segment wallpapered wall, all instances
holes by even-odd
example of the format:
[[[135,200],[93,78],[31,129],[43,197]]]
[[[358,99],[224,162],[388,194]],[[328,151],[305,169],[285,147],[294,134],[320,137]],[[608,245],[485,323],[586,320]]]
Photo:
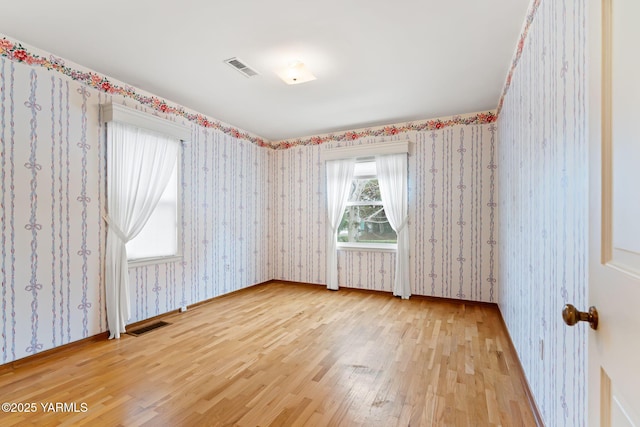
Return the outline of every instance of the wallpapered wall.
[[[139,267],[130,269],[132,312],[132,321],[142,320],[187,305],[201,301],[271,279],[272,225],[269,214],[271,200],[269,184],[273,152],[244,140],[240,140],[216,130],[193,126],[192,143],[185,145],[182,166],[182,194],[183,224],[181,244],[185,260],[181,263]]]
[[[530,25],[525,43],[520,45],[521,56],[513,73],[499,118],[500,246],[500,307],[546,425],[553,426],[586,426],[586,328],[565,326],[561,318],[561,309],[566,302],[583,308],[587,306],[587,223],[588,201],[586,81],[586,1],[533,1],[528,21]]]
[[[493,160],[498,147],[495,124],[462,124],[431,131],[409,131],[392,139],[409,139],[413,142],[409,160],[409,186],[412,292],[416,294],[484,301],[496,301],[497,294],[495,194],[496,168]],[[274,269],[276,279],[325,284],[325,222],[326,218],[324,168],[320,155],[325,145],[353,145],[380,142],[381,138],[365,137],[342,142],[328,142],[320,146],[301,146],[277,152],[275,182],[277,191],[274,202],[276,228],[275,233],[277,258]],[[341,286],[391,292],[395,270],[395,254],[390,252],[350,251],[339,251],[339,282]]]
[[[273,143],[184,109],[125,85],[10,40],[0,39],[0,189],[2,309],[2,364],[106,330],[103,275],[105,192],[105,128],[98,105],[117,101],[179,122],[192,128],[192,141],[183,147],[181,166],[182,246],[184,262],[130,268],[133,322],[273,278],[325,284],[325,202],[323,165],[320,159],[321,144],[365,144],[408,137],[413,143],[409,158],[410,184],[411,273],[414,294],[487,301],[496,301],[496,136],[495,115],[487,113],[348,132]],[[340,282],[343,286],[391,291],[394,272],[393,252],[343,251],[339,255]]]
[[[99,333],[106,330],[103,267],[105,226],[101,218],[105,211],[105,134],[98,105],[107,101],[128,102],[133,107],[142,108],[139,103],[93,89],[57,72],[35,67],[0,57],[0,277],[2,284],[0,299],[0,364]],[[182,162],[182,193],[184,262],[130,269],[132,321],[143,319],[227,292],[271,279],[273,275],[270,261],[272,225],[268,218],[271,200],[269,178],[274,156],[273,151],[214,129],[208,129],[180,119],[193,129],[193,142],[185,147]]]
[[[388,138],[409,138],[415,143],[410,158],[410,199],[413,293],[486,301],[496,300],[495,261],[495,115],[488,113],[434,120],[273,143],[180,107],[42,52],[3,38],[0,42],[1,210],[2,364],[106,330],[103,272],[105,193],[105,129],[98,106],[111,101],[126,104],[179,122],[192,128],[192,141],[183,148],[181,167],[183,224],[181,240],[184,262],[130,268],[133,322],[273,278],[324,284],[325,253],[324,224],[326,213],[320,144],[365,144]],[[394,272],[394,254],[358,251],[340,253],[340,283],[345,286],[391,291]]]

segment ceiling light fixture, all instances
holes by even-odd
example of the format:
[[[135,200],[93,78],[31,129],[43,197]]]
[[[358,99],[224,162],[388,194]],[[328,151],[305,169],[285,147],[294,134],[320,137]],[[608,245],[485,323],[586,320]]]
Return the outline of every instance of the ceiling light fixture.
[[[306,66],[300,61],[296,61],[291,63],[286,67],[276,72],[281,79],[286,83],[290,85],[298,84],[308,82],[317,79]]]

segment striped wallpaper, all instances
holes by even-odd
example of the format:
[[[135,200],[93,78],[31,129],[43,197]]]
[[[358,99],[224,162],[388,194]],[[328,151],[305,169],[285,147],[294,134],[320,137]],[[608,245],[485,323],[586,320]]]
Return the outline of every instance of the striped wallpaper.
[[[496,165],[494,160],[497,148],[496,128],[494,124],[470,124],[453,126],[429,132],[409,132],[393,138],[413,141],[409,158],[410,262],[413,294],[481,301],[497,301],[496,240]],[[275,231],[277,259],[274,271],[277,279],[324,284],[325,280],[325,222],[326,216],[324,171],[320,156],[323,146],[300,146],[276,152],[277,162],[275,177],[276,191],[274,204],[276,212]],[[391,292],[395,273],[395,254],[391,252],[340,250],[338,258],[339,282],[341,286]],[[368,144],[382,141],[375,138],[362,138],[344,142],[327,144],[340,145]]]
[[[101,218],[105,211],[105,130],[98,105],[114,101],[158,115],[154,109],[118,94],[109,94],[55,70],[0,57],[0,217],[2,330],[0,358],[5,363],[107,330],[103,275],[105,226]],[[271,150],[219,129],[195,124],[181,116],[168,114],[164,116],[192,128],[192,142],[183,147],[181,171],[183,223],[180,244],[184,254],[184,261],[130,268],[132,312],[131,323],[273,278],[321,284],[325,283],[325,201],[323,167],[320,158],[321,145],[300,145],[284,150]],[[417,131],[411,126],[390,127],[403,132],[363,133],[347,141],[328,140],[327,144],[362,144],[407,138],[412,141],[409,164],[410,241],[412,293],[480,301],[496,301],[498,296],[496,174],[497,131],[493,116],[485,113],[433,121],[444,125]],[[395,265],[394,252],[341,251],[339,255],[339,280],[342,286],[391,292]]]
[[[564,302],[586,307],[586,34],[587,1],[534,0],[499,105],[498,131],[493,123],[475,120],[433,130],[409,130],[386,139],[409,139],[415,143],[409,158],[410,188],[411,274],[413,294],[498,302],[547,426],[586,426],[586,336],[583,328],[564,328],[559,313]],[[105,187],[104,128],[97,105],[111,100],[156,113],[163,103],[151,96],[147,105],[81,83],[83,74],[70,67],[29,66],[4,52],[0,60],[0,316],[0,364],[106,331],[103,278]],[[167,116],[192,128],[193,142],[184,148],[182,162],[183,262],[131,268],[132,321],[140,320],[189,304],[273,278],[322,284],[325,280],[325,198],[319,145],[301,144],[285,150],[269,150],[241,137],[242,131],[197,120],[184,116]],[[339,253],[339,281],[342,286],[391,292],[394,273],[393,252],[343,251]],[[354,141],[326,139],[326,144],[366,144],[380,140],[355,132]]]
[[[106,331],[103,273],[105,227],[101,218],[105,211],[105,131],[98,106],[109,101],[124,103],[124,99],[88,87],[54,71],[33,67],[1,57],[0,62],[0,272],[2,287],[0,293],[0,364]],[[185,122],[193,131],[193,141],[184,148],[181,167],[183,223],[181,243],[184,255],[183,262],[131,268],[132,322],[147,318],[272,278],[272,224],[269,214],[272,202],[270,178],[275,152],[219,131]],[[127,100],[133,107],[144,108],[132,101]]]
[[[183,214],[182,234],[180,243],[184,256],[183,262],[130,268],[132,312],[132,321],[142,320],[178,308],[272,279],[270,256],[272,225],[268,214],[271,202],[269,181],[272,150],[261,148],[245,140],[239,140],[219,131],[193,126],[192,142],[185,145],[181,166],[182,174],[182,186],[181,203]]]
[[[2,288],[2,331],[0,356],[3,363],[94,334],[105,329],[103,288],[99,285],[101,277],[101,238],[103,229],[100,214],[104,199],[101,189],[105,181],[100,174],[88,172],[100,170],[102,159],[98,135],[97,115],[89,110],[98,102],[85,88],[52,74],[0,59],[0,146],[1,160],[0,205],[2,252],[0,256]]]
[[[500,307],[546,426],[587,426],[586,371],[586,328],[569,328],[562,322],[561,311],[565,302],[581,307],[587,307],[587,226],[588,200],[586,35],[587,0],[536,1],[532,2],[531,23],[521,56],[510,83],[499,118],[499,130],[500,234],[499,297]]]

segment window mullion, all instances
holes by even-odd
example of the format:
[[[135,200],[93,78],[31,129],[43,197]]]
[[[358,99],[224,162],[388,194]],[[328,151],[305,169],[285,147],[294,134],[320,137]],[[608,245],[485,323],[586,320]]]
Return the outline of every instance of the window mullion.
[[[352,206],[383,206],[382,201],[351,201],[347,202],[347,207]]]

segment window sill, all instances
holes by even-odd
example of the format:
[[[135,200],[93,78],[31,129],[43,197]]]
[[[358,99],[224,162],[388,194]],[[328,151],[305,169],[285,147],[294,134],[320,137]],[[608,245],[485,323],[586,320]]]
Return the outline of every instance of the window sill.
[[[397,250],[397,244],[386,244],[364,243],[338,243],[336,248],[340,251],[357,251],[386,252],[395,253]]]
[[[133,268],[146,266],[151,265],[172,263],[182,261],[183,258],[182,255],[175,255],[171,256],[152,258],[147,258],[131,260],[128,260],[128,264],[129,268]]]

